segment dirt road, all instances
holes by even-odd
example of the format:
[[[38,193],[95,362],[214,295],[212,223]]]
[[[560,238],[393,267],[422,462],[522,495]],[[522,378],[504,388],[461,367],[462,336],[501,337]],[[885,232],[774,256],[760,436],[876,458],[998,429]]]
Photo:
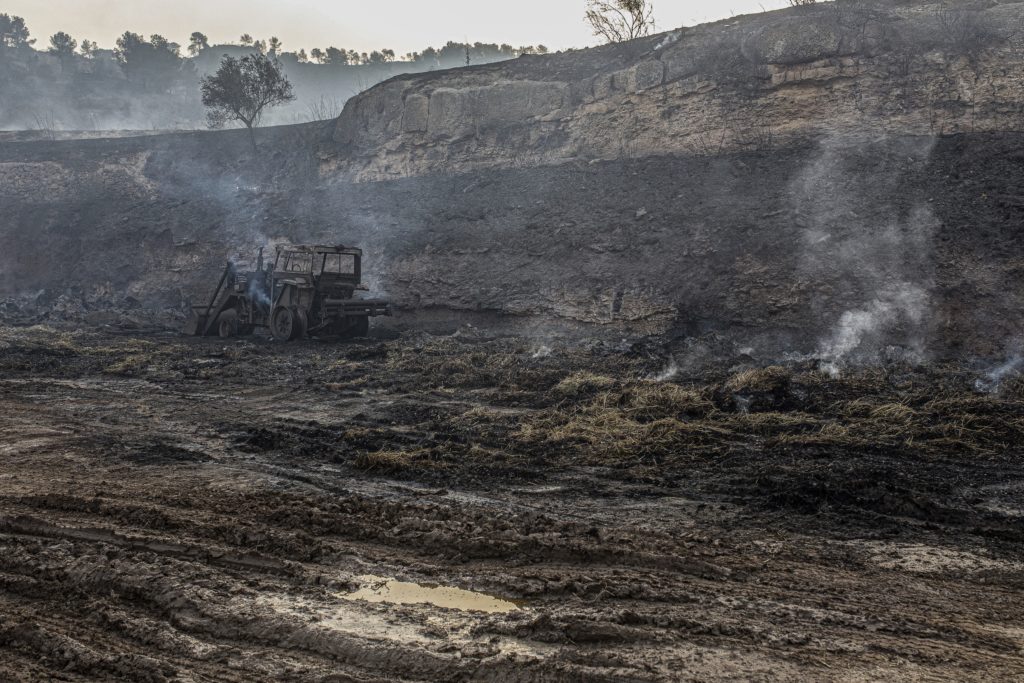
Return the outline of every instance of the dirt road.
[[[871,370],[832,378],[799,366],[653,380],[667,359],[641,347],[541,347],[529,341],[426,337],[344,344],[203,341],[36,328],[0,328],[0,680],[364,681],[385,680],[1019,680],[1024,674],[1024,470],[1020,445],[1024,422],[1019,384],[986,395],[972,390],[973,375],[954,368]]]

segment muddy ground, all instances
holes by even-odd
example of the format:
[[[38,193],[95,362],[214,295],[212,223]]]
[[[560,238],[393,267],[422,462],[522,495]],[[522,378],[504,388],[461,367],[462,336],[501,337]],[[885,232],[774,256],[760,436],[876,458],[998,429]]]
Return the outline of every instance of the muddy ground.
[[[737,358],[696,375],[672,369],[667,352],[651,346],[601,343],[566,345],[486,338],[467,330],[453,337],[410,336],[345,343],[194,340],[168,335],[35,327],[0,327],[0,680],[252,681],[647,680],[1020,680],[1024,675],[1024,410],[1024,383],[1011,377],[997,388],[969,368],[887,366],[829,376],[810,363],[750,369]],[[450,605],[376,603],[351,597],[386,598],[389,590]]]

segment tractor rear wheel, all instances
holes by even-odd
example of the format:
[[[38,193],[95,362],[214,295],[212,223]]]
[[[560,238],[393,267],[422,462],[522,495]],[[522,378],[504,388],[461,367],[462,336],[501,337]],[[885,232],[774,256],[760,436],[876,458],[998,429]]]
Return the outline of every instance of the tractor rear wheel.
[[[233,310],[229,310],[221,313],[218,317],[218,333],[221,338],[229,338],[238,335],[238,316],[237,312]]]

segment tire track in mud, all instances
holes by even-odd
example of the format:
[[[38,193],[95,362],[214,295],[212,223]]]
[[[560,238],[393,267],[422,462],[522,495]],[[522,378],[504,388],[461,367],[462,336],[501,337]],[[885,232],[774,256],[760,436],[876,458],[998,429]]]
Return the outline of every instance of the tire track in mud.
[[[374,428],[391,443],[444,441],[432,422],[473,405],[476,394],[453,392],[440,412],[430,405],[409,408],[405,387],[353,397],[311,389],[301,372],[288,385],[223,382],[213,392],[201,382],[158,382],[162,391],[104,376],[54,386],[45,378],[0,384],[0,463],[0,667],[21,676],[142,680],[674,680],[681,676],[732,680],[835,679],[852,671],[864,679],[894,678],[901,669],[921,678],[1012,679],[1022,663],[1020,588],[1012,573],[1021,551],[1012,538],[991,541],[957,521],[878,518],[878,527],[828,527],[839,515],[800,516],[783,507],[754,511],[718,479],[721,492],[619,479],[613,470],[573,468],[543,473],[539,481],[508,479],[451,468],[390,478],[388,473],[360,470],[336,442],[347,427]],[[473,590],[521,601],[518,612],[490,615],[343,600],[365,573]],[[295,452],[286,442],[252,450],[239,447],[247,424],[303,437]],[[911,570],[887,557],[907,555],[910,540],[942,560]]]
[[[568,638],[577,643],[602,642],[612,639],[628,642],[660,639],[650,629],[671,631],[676,635],[684,633],[692,640],[708,639],[710,643],[725,636],[740,640],[755,636],[756,632],[737,628],[733,619],[695,619],[691,617],[671,619],[663,614],[644,617],[639,615],[628,618],[622,628],[591,623],[589,619],[574,618],[562,623],[550,625],[550,633],[546,633],[542,624],[510,632],[519,637],[526,635],[544,640]],[[629,597],[647,602],[668,600],[676,602],[682,597],[676,588],[670,587],[662,591],[641,590],[631,595],[627,591],[625,595],[606,594],[600,600]],[[590,589],[581,581],[567,581],[567,587],[561,590],[549,585],[540,593],[549,597],[561,595],[593,597],[605,589]],[[706,599],[700,590],[691,590],[689,602],[707,610]],[[592,564],[586,569],[592,583],[599,583],[602,574],[608,571]],[[827,619],[833,624],[848,629],[856,626],[857,620],[849,618],[837,621],[834,616]],[[651,581],[651,575],[637,574],[632,578],[637,581]],[[782,601],[792,600],[793,594],[783,593],[778,598]],[[97,538],[86,539],[104,543],[110,536],[102,535]],[[920,637],[935,639],[936,633],[923,632]],[[796,644],[807,641],[803,636],[789,639]],[[903,639],[909,632],[905,626],[899,638]],[[783,612],[790,622],[794,614]],[[817,577],[807,583],[810,590]],[[715,589],[721,594],[725,587],[719,586]],[[502,633],[500,626],[496,631]],[[558,564],[553,569],[558,571]]]

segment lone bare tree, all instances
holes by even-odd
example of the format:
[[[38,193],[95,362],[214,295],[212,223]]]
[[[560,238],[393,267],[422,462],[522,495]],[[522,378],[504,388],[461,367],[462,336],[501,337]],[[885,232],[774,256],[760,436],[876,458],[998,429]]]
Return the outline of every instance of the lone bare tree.
[[[653,5],[647,0],[587,0],[586,20],[591,26],[595,35],[603,38],[609,43],[621,42],[648,35],[654,30]]]
[[[224,56],[216,73],[203,78],[201,82],[202,103],[208,108],[207,116],[210,128],[219,128],[231,121],[237,121],[245,125],[248,130],[254,154],[257,150],[254,129],[259,124],[265,109],[294,100],[292,86],[282,71],[279,63],[275,58],[257,53],[238,58]]]

